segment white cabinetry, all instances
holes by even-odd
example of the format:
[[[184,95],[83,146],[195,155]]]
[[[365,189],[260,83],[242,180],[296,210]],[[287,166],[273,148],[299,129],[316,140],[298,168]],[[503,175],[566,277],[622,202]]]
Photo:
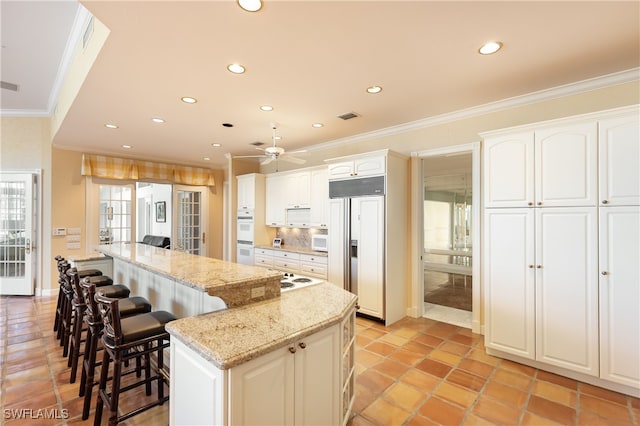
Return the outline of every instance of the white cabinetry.
[[[318,278],[325,280],[327,279],[327,256],[321,256],[310,254],[305,254],[282,250],[273,250],[261,248],[255,248],[255,258],[254,262],[256,266],[260,266],[277,269],[282,271],[299,273],[305,275]]]
[[[310,218],[311,226],[314,227],[326,228],[328,223],[327,211],[329,198],[328,179],[328,172],[326,167],[312,170],[310,173],[310,185],[311,190],[310,199],[311,216]]]
[[[300,254],[300,274],[321,278],[327,280],[327,256],[319,256],[303,254]]]
[[[295,342],[286,347],[245,363],[230,370],[229,424],[268,424],[279,425],[292,424],[303,425],[312,424],[335,425],[343,423],[340,414],[340,393],[335,391],[340,388],[341,360],[340,328],[337,324],[329,328]]]
[[[600,209],[600,328],[601,349],[600,364],[600,375],[604,379],[640,390],[640,311],[639,307],[640,295],[640,267],[637,262],[640,257],[640,206],[627,206],[623,207],[608,207]]]
[[[599,121],[599,195],[600,205],[616,206],[621,205],[640,205],[640,119],[638,114],[628,114],[624,116]]]
[[[362,177],[376,175],[381,175],[386,173],[386,157],[383,155],[363,158],[359,158],[347,161],[333,163],[329,165],[328,170],[329,179],[335,179],[355,177]]]
[[[483,239],[483,284],[485,288],[485,341],[488,352],[614,390],[638,396],[640,392],[640,313],[637,306],[640,300],[640,244],[640,175],[638,171],[640,123],[637,106],[484,135],[484,174],[485,201]],[[528,183],[533,174],[533,184]]]
[[[273,251],[273,267],[279,270],[293,272],[300,272],[300,256],[298,253],[281,251]]]
[[[255,209],[256,207],[255,201],[256,195],[256,180],[259,175],[261,181],[264,181],[264,176],[255,174],[250,174],[244,175],[237,176],[237,209]]]
[[[285,226],[286,218],[286,184],[287,180],[285,176],[279,174],[267,175],[266,182],[266,224],[269,226]]]
[[[286,188],[285,192],[286,208],[309,208],[310,204],[310,172],[306,171],[298,172],[287,173],[286,178]]]
[[[594,121],[580,123],[485,138],[484,147],[484,163],[486,168],[484,184],[485,208],[501,207],[554,206],[594,206],[597,202],[597,127]]]

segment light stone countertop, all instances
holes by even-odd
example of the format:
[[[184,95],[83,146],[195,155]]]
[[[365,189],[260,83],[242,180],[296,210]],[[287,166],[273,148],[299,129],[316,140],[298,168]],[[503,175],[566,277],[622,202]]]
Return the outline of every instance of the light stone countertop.
[[[280,281],[283,273],[256,266],[244,265],[167,249],[152,246],[138,243],[119,243],[98,246],[95,250],[107,256],[125,261],[142,269],[165,276],[182,284],[218,297],[224,300],[228,307],[232,307],[280,296]],[[255,294],[262,294],[258,298]]]
[[[100,253],[91,253],[93,254],[83,255],[76,255],[70,256],[69,255],[68,260],[75,262],[82,262],[89,261],[104,260],[108,258],[104,255]]]
[[[297,253],[302,254],[315,255],[321,257],[328,257],[328,252],[317,251],[312,249],[308,247],[298,246],[290,246],[284,245],[278,248],[274,248],[273,246],[265,245],[256,245],[255,248],[266,249],[276,251],[283,251]]]
[[[232,309],[204,314],[174,321],[167,324],[166,328],[173,338],[181,341],[219,369],[228,369],[287,345],[339,322],[354,309],[358,297],[328,282],[283,293],[277,298]]]

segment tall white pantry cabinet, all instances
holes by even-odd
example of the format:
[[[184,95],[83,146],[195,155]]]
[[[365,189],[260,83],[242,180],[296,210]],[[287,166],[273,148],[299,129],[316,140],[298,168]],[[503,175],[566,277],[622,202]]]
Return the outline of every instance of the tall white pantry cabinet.
[[[483,133],[483,285],[485,289],[485,345],[489,353],[631,395],[640,396],[640,109],[635,106],[492,132]]]

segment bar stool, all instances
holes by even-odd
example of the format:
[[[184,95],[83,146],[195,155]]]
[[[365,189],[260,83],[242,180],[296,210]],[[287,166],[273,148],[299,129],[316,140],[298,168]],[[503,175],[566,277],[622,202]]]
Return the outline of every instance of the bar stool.
[[[69,345],[69,353],[68,366],[71,367],[70,383],[75,383],[79,357],[80,357],[80,346],[83,341],[82,334],[88,329],[83,327],[85,323],[84,319],[87,306],[83,292],[80,286],[79,272],[74,267],[67,272],[73,292],[72,306],[74,310],[74,316],[71,325]],[[87,280],[90,285],[101,288],[103,293],[109,297],[118,298],[125,298],[129,296],[130,291],[125,285],[116,285],[100,286],[94,283],[91,277],[86,277],[82,280]],[[124,315],[130,315],[134,313],[142,313],[151,311],[151,304],[145,299],[141,297],[136,297],[133,302],[129,301],[124,304],[125,308]]]
[[[64,301],[64,295],[63,291],[59,291],[56,309],[56,314],[55,314],[53,331],[57,332],[60,325],[62,314],[62,308]],[[56,260],[59,274],[59,284],[61,284],[60,281],[63,277],[67,270],[70,266],[62,256],[58,255],[53,258]],[[81,279],[87,276],[102,276],[102,272],[97,269],[88,269],[80,272]],[[63,271],[63,266],[69,265],[64,269]],[[60,338],[59,333],[57,336],[58,340]]]
[[[58,332],[61,336],[59,345],[63,347],[63,357],[67,356],[69,352],[70,339],[75,319],[73,303],[74,293],[72,282],[72,275],[77,274],[78,270],[75,267],[71,268],[67,268],[64,278],[61,282],[62,286],[62,290],[65,296],[63,303],[62,314],[62,320]],[[129,288],[123,285],[117,284],[101,285],[105,294],[109,294],[111,297],[122,298],[129,296],[130,292]],[[100,284],[105,284],[112,281],[111,279],[107,280],[95,280],[96,277],[85,277],[92,281],[94,280]],[[82,316],[78,320],[81,326],[82,320]]]
[[[79,390],[79,396],[84,397],[82,419],[86,420],[89,416],[93,386],[99,384],[95,380],[95,371],[96,367],[101,366],[101,362],[96,362],[97,353],[99,349],[99,342],[102,335],[103,326],[102,319],[99,313],[95,297],[96,286],[86,278],[81,280],[79,286],[85,301],[86,307],[84,321],[87,325],[87,331],[83,359],[83,366]],[[133,297],[129,298],[120,299],[119,304],[120,313],[122,318],[143,313],[147,313],[151,311],[151,305],[144,297]],[[138,362],[136,374],[140,377],[140,368]]]
[[[109,424],[114,425],[148,409],[162,404],[168,400],[170,396],[164,396],[163,384],[168,383],[162,370],[164,366],[163,350],[169,347],[169,335],[165,330],[165,325],[169,322],[176,319],[171,313],[164,311],[157,311],[138,315],[122,319],[119,308],[119,300],[105,297],[98,288],[95,298],[103,323],[103,331],[102,340],[104,348],[94,423],[97,426],[101,424],[103,405],[107,405],[109,412]],[[118,416],[118,406],[121,393],[135,388],[142,385],[146,386],[146,395],[151,396],[151,384],[155,379],[157,383],[158,399],[121,416]],[[121,380],[123,372],[123,364],[128,360],[138,356],[144,357],[144,379],[121,388]],[[157,361],[157,369],[155,375],[151,376],[151,353],[156,353]],[[113,359],[113,378],[111,382],[111,391],[107,391],[107,385],[109,370],[109,364]]]

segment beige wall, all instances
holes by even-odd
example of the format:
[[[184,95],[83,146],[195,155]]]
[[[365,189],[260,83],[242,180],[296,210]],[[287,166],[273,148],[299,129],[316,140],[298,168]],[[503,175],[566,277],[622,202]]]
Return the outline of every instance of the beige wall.
[[[49,212],[51,211],[51,149],[50,118],[44,117],[2,117],[0,123],[0,170],[4,172],[11,171],[40,171],[39,192],[43,212],[37,225],[37,230],[41,256],[37,261],[35,274],[36,278],[36,290],[39,294],[44,283],[49,283],[51,279],[51,272],[48,266],[51,258],[50,238],[51,232],[51,224]]]

